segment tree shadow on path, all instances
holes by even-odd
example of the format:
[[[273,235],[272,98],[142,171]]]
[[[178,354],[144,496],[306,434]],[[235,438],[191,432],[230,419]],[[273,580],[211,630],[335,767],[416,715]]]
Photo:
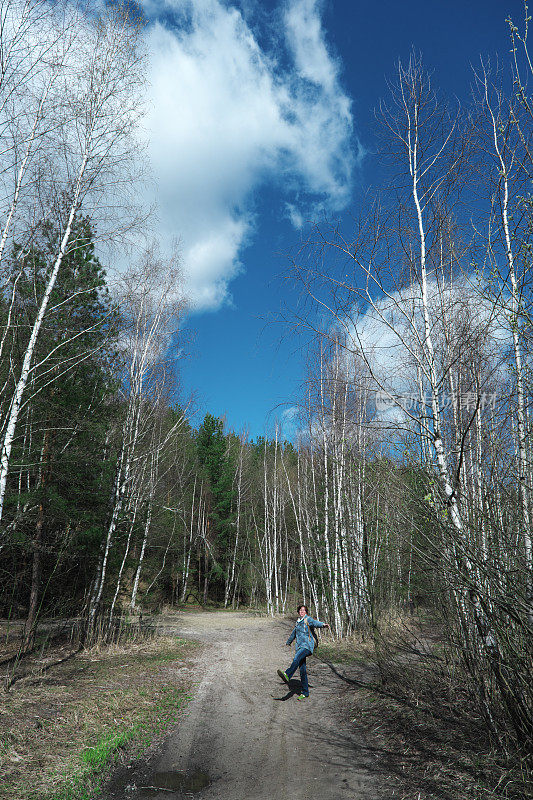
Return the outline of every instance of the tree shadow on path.
[[[346,675],[334,664],[324,659],[319,659],[336,679],[344,684],[342,713],[354,724],[354,736],[341,731],[323,731],[318,723],[313,732],[317,740],[327,742],[339,753],[346,751],[353,759],[357,753],[367,769],[383,776],[388,775],[392,783],[398,783],[403,791],[420,800],[483,800],[494,797],[494,790],[502,773],[492,754],[487,732],[481,720],[470,713],[466,702],[451,708],[443,708],[427,698],[405,697],[393,687]],[[509,787],[504,797],[519,800],[528,796],[519,789],[513,792]],[[355,734],[358,729],[361,733],[361,744]]]

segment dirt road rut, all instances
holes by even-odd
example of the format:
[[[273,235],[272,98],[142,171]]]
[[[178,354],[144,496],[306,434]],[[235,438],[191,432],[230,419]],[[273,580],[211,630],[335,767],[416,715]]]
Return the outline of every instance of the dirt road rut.
[[[237,613],[217,613],[182,614],[174,631],[187,638],[199,639],[207,645],[197,664],[198,689],[179,725],[165,742],[162,750],[152,762],[153,773],[162,776],[159,783],[154,779],[147,790],[130,784],[108,795],[109,800],[122,797],[134,800],[196,797],[200,800],[355,800],[378,800],[391,797],[384,784],[378,754],[370,748],[357,724],[344,725],[338,712],[342,684],[327,666],[313,658],[307,659],[311,697],[299,703],[296,699],[299,687],[298,672],[288,689],[275,674],[278,667],[285,669],[291,661],[293,650],[283,645],[291,629],[289,623]],[[192,782],[181,787],[163,780],[174,774],[192,776]],[[209,778],[209,785],[200,788]]]

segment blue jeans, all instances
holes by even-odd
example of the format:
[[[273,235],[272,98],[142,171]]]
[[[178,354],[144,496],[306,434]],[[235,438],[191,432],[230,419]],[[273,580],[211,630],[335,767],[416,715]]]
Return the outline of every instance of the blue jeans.
[[[304,648],[297,651],[293,660],[290,666],[285,672],[290,679],[298,667],[300,668],[301,687],[301,691],[305,696],[309,695],[308,679],[306,667],[306,658],[311,655],[311,650]]]

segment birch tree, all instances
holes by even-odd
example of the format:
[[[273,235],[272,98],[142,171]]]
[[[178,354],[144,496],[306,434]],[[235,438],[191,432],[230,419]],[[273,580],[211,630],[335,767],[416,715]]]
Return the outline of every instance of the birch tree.
[[[524,361],[524,342],[523,321],[527,316],[524,292],[530,267],[528,257],[523,257],[522,244],[528,244],[528,227],[524,228],[524,216],[528,211],[523,199],[532,170],[525,168],[530,150],[530,127],[522,121],[522,109],[514,99],[509,100],[504,93],[500,75],[494,81],[483,66],[477,75],[479,113],[476,118],[476,130],[479,140],[484,178],[490,200],[488,229],[490,233],[486,240],[488,268],[493,276],[495,293],[503,307],[503,315],[512,339],[512,356],[514,377],[516,384],[516,437],[517,471],[522,522],[521,526],[527,576],[527,590],[530,622],[533,626],[533,552],[531,534],[531,491],[533,472],[528,450],[528,439],[531,435],[528,429],[526,385],[526,365]]]
[[[101,202],[106,194],[113,189],[120,196],[121,173],[131,162],[133,146],[132,141],[139,114],[138,90],[141,83],[141,60],[136,49],[137,32],[126,15],[111,11],[94,21],[87,17],[80,21],[80,35],[77,39],[75,59],[67,62],[61,76],[65,97],[57,124],[63,137],[51,145],[47,160],[43,159],[38,198],[44,213],[48,214],[51,203],[57,217],[58,244],[57,249],[29,336],[11,398],[2,441],[0,464],[0,520],[3,510],[12,447],[23,398],[33,367],[33,356],[53,290],[59,277],[65,254],[76,244],[71,241],[74,222],[81,209],[88,210],[91,202]]]
[[[523,140],[509,148],[512,127],[490,106],[485,147],[493,154],[495,192],[489,195],[489,212],[482,235],[491,267],[502,263],[494,274],[508,276],[509,304],[505,300],[505,287],[496,281],[496,292],[488,292],[469,262],[472,252],[462,241],[455,198],[464,202],[472,163],[481,158],[471,135],[461,136],[467,121],[447,111],[417,59],[411,58],[406,66],[400,65],[391,103],[381,109],[395,171],[394,197],[382,196],[347,239],[341,226],[317,226],[315,240],[297,260],[296,274],[321,311],[330,317],[321,330],[311,321],[308,325],[331,346],[336,342],[362,360],[376,391],[376,419],[371,427],[392,464],[389,475],[398,475],[399,464],[422,458],[418,476],[425,493],[410,510],[411,516],[423,517],[423,503],[431,516],[433,530],[422,531],[426,562],[435,572],[436,587],[456,626],[454,646],[487,722],[497,736],[497,715],[503,711],[520,742],[529,737],[531,693],[521,675],[526,673],[528,623],[520,593],[525,563],[503,522],[493,527],[488,504],[500,505],[502,491],[512,498],[514,488],[508,477],[509,460],[487,438],[484,428],[500,426],[500,442],[506,441],[503,425],[515,403],[525,414],[517,414],[514,428],[519,476],[526,475],[529,467],[524,385],[515,375],[524,376],[521,345],[524,339],[516,323],[522,310],[517,281],[510,202],[511,168],[522,169],[516,157]],[[400,539],[390,520],[403,518],[404,510],[391,508],[391,490],[380,490],[374,533],[376,547],[372,556],[368,550],[369,535],[363,535],[365,567],[371,593],[373,572],[382,584],[384,562],[397,587],[406,581]],[[332,452],[341,464],[343,449],[334,445],[334,426],[327,417],[323,448],[333,493],[344,472],[333,467]],[[522,552],[528,554],[527,479],[519,482]],[[332,541],[326,575],[334,588],[338,573],[335,553],[342,554],[342,536]],[[330,403],[332,418],[343,423],[342,386]],[[507,460],[500,475],[487,474],[487,461],[495,458]],[[505,380],[505,353],[509,341],[513,362],[513,380]],[[518,585],[512,581],[506,562],[509,558],[521,577]],[[408,549],[407,579],[410,592],[412,543]],[[502,555],[492,559],[489,535]],[[479,206],[476,210],[474,236],[480,236]],[[319,266],[303,261],[310,250]],[[514,526],[511,501],[506,519]],[[487,395],[495,397],[493,406],[486,405]],[[394,603],[394,591],[391,587],[388,602]],[[506,312],[512,324],[502,325]],[[520,229],[517,213],[514,234]],[[362,525],[368,529],[368,511]]]
[[[170,431],[164,435],[153,437],[158,425],[157,404],[164,390],[166,376],[171,372],[169,349],[184,306],[184,300],[180,292],[180,276],[176,264],[158,260],[157,250],[149,250],[138,268],[132,269],[121,277],[121,287],[116,289],[124,323],[122,342],[124,358],[124,372],[121,378],[126,408],[124,424],[118,433],[120,443],[107,527],[103,542],[103,547],[88,611],[88,631],[90,636],[102,599],[106,578],[109,555],[125,505],[136,501],[131,489],[137,479],[138,491],[142,491],[142,477],[146,476],[148,482],[144,546],[149,532],[159,453],[183,421],[183,416],[179,417]]]

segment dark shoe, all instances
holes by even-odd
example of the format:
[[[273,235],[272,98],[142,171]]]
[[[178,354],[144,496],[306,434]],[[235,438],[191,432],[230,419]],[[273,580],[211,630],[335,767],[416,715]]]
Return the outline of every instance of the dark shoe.
[[[289,679],[286,673],[280,669],[279,670],[278,668],[277,673],[282,680],[288,685],[289,685]]]

